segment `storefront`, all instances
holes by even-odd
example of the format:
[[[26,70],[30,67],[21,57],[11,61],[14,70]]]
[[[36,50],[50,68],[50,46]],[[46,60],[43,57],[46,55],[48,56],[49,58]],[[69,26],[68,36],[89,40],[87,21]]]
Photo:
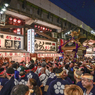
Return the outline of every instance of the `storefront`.
[[[95,57],[95,51],[94,53],[95,49],[92,47],[91,47],[87,49],[86,48],[86,52],[85,57],[91,57],[89,58]]]
[[[30,55],[27,51],[23,49],[23,36],[21,35],[15,35],[17,34],[13,35],[15,34],[13,33],[4,32],[0,31],[0,59],[2,59],[4,63],[4,60],[7,60],[8,62],[13,61],[19,62],[23,61],[27,61],[25,60],[29,61],[30,57]]]
[[[27,32],[27,51],[31,53],[30,58],[31,56],[30,60],[31,59],[37,60],[36,59],[42,60],[43,58],[47,60],[53,60],[58,57],[61,57],[62,55],[63,54],[58,54],[56,51],[56,42],[54,41],[48,40],[50,39],[38,38],[40,39],[35,38],[35,30],[33,29],[29,29]]]

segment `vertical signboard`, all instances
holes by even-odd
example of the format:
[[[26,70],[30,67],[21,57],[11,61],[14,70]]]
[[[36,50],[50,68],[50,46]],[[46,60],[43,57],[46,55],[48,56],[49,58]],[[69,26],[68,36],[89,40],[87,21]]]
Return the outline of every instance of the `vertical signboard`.
[[[35,41],[34,29],[29,29],[27,32],[27,51],[31,53],[34,53],[34,39]]]
[[[32,29],[32,53],[34,53],[35,49],[35,42],[34,44],[35,40],[35,36],[34,29]]]
[[[60,45],[63,45],[64,44],[64,40],[62,39],[60,39]]]

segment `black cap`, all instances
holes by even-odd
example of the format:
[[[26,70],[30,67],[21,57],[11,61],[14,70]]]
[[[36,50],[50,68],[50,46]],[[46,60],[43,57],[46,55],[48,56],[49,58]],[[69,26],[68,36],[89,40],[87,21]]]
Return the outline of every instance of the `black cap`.
[[[13,68],[9,68],[6,70],[6,74],[7,73],[11,75],[12,74],[14,74],[14,69]]]
[[[6,70],[4,68],[0,68],[0,75],[3,75],[5,73],[2,71]]]
[[[74,61],[72,61],[70,62],[74,64]]]
[[[56,74],[58,74],[62,72],[64,70],[61,68],[56,68],[55,71]]]
[[[18,66],[19,65],[15,63],[11,65],[13,66],[12,67],[16,69]]]
[[[59,77],[63,74],[62,71],[63,73],[63,69],[61,68],[56,68],[55,71],[56,76]]]
[[[45,61],[45,59],[42,59],[42,61]]]
[[[29,69],[33,69],[34,68],[34,64],[30,64]]]

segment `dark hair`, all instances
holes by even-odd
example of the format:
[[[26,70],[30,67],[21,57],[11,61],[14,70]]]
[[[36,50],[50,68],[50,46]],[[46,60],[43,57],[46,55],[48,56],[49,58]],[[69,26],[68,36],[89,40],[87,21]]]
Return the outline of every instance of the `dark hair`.
[[[0,73],[4,71],[4,68],[0,68]],[[3,73],[1,74],[0,75],[1,76],[5,74]]]
[[[10,95],[25,95],[28,90],[29,92],[29,87],[25,85],[21,85],[23,84],[14,86],[12,90]]]
[[[56,68],[55,71],[55,73],[59,73],[58,74],[62,72],[64,70],[62,68],[58,69],[60,68]]]
[[[69,67],[68,63],[67,65],[66,63],[65,68],[68,69]]]
[[[30,61],[33,65],[34,64],[34,60],[33,59]]]
[[[13,68],[17,69],[18,65],[18,64],[15,63],[13,64],[12,65]]]
[[[74,64],[74,61],[72,61],[70,62]]]
[[[6,73],[10,74],[14,74],[14,69],[10,67],[10,69],[9,67],[6,71]]]
[[[34,64],[31,64],[29,67],[29,69],[33,69],[34,68]]]
[[[35,79],[31,78],[29,79],[30,85],[33,85],[33,89],[35,94],[37,95],[41,95],[41,89],[40,89],[38,85],[37,87],[37,83]]]

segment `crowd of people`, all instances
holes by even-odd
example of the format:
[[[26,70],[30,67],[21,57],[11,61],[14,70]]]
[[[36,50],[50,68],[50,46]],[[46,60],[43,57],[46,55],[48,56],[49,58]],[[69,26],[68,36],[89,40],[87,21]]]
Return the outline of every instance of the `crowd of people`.
[[[57,60],[46,62],[44,58],[41,63],[39,60],[33,61],[32,59],[27,65],[24,61],[19,63],[17,62],[12,61],[11,64],[11,66],[8,62],[4,62],[0,68],[0,95],[95,95],[95,60],[90,58],[85,58],[78,60],[75,59],[71,60],[68,56],[63,60]]]

